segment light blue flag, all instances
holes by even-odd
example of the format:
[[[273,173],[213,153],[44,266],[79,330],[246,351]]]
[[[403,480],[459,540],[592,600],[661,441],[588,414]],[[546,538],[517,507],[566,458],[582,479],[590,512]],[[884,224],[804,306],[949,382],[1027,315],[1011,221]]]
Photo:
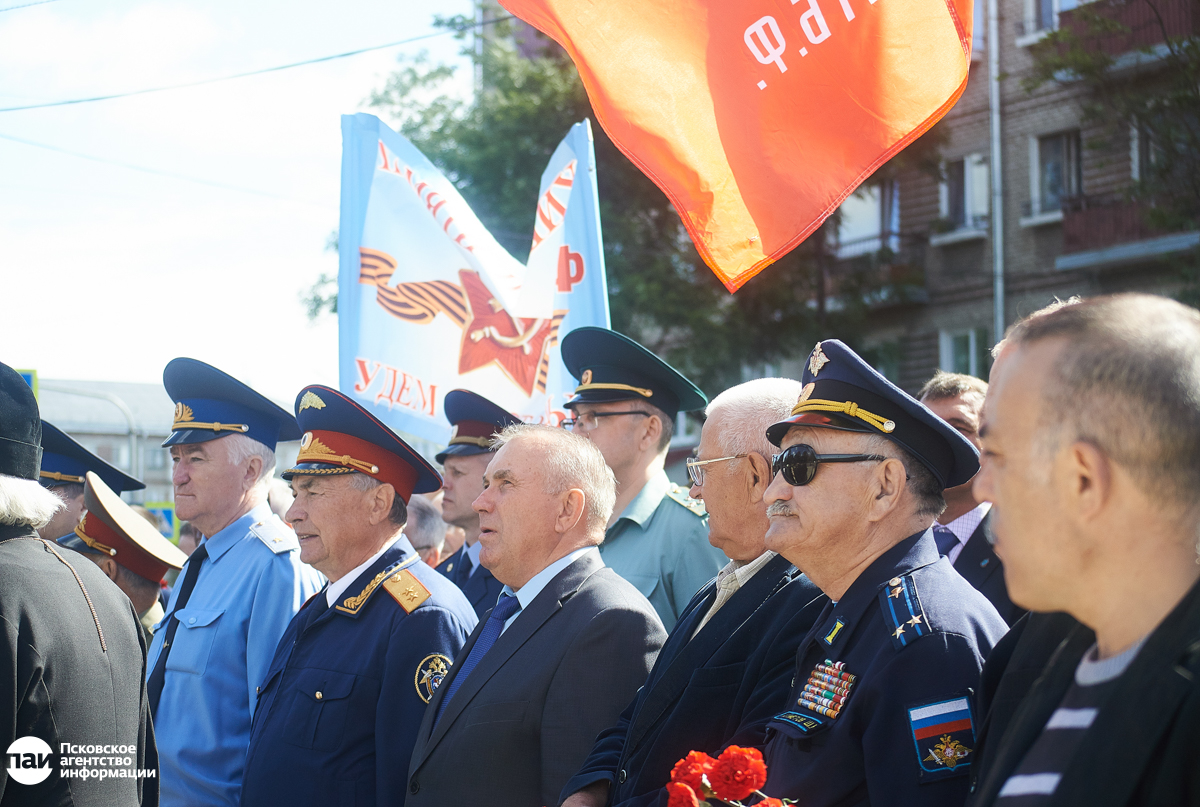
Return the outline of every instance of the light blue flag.
[[[587,120],[574,125],[555,151],[542,177],[529,262],[523,266],[493,239],[449,181],[410,142],[370,114],[342,117],[343,149],[338,291],[340,388],[393,428],[442,445],[451,434],[441,406],[447,391],[468,388],[533,423],[556,425],[566,416],[562,406],[577,385],[562,363],[558,342],[571,329],[586,325],[610,327],[591,127]]]

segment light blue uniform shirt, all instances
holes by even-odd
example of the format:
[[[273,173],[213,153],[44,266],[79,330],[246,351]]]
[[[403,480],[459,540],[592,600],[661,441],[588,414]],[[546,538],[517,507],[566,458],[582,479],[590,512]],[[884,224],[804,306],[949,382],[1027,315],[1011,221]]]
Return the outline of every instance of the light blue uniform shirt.
[[[651,602],[668,632],[673,628],[679,616],[697,591],[715,577],[728,561],[724,554],[709,543],[707,517],[701,502],[688,498],[686,490],[671,483],[665,472],[661,472],[649,480],[608,530],[599,550],[606,565],[634,586]]]
[[[263,504],[204,541],[208,553],[186,607],[178,611],[179,625],[167,661],[163,690],[154,723],[160,762],[160,800],[164,807],[204,807],[208,805],[238,805],[257,687],[262,683],[283,632],[304,601],[323,586],[323,576],[301,561],[296,536]],[[147,672],[154,670],[167,631],[158,627],[148,653]],[[175,593],[166,613],[175,613]]]

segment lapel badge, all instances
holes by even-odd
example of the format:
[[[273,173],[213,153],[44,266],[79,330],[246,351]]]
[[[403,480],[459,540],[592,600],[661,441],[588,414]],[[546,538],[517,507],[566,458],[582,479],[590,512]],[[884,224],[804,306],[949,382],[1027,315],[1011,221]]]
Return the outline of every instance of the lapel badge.
[[[424,703],[429,703],[437,689],[447,676],[452,663],[450,658],[442,654],[435,653],[427,656],[420,662],[416,670],[414,681],[417,693]]]
[[[820,342],[818,342],[811,353],[809,361],[809,369],[813,376],[817,376],[820,370],[830,361],[827,356],[823,353]]]
[[[858,676],[845,672],[844,662],[834,662],[828,659],[823,663],[817,663],[812,670],[797,702],[799,706],[806,708],[820,715],[833,719],[837,718]]]

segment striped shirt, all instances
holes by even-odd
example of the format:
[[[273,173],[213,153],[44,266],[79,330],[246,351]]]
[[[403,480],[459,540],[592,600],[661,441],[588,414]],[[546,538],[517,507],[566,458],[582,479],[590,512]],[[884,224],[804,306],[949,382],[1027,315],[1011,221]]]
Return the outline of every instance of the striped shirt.
[[[1049,804],[1065,770],[1119,678],[1133,661],[1145,640],[1143,639],[1122,653],[1107,659],[1097,659],[1097,646],[1093,646],[1080,661],[1073,683],[1020,764],[1002,787],[996,801],[997,807],[1042,807]]]

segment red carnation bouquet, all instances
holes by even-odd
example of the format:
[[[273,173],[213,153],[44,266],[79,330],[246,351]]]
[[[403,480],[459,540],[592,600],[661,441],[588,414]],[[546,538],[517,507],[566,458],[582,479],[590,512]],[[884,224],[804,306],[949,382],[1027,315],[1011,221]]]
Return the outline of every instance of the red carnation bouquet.
[[[767,768],[759,749],[729,746],[715,759],[705,753],[693,751],[677,763],[671,772],[671,781],[666,786],[669,798],[668,807],[711,807],[715,804],[728,804],[743,807],[743,800],[755,795],[763,797],[754,807],[782,807],[795,801],[765,797],[760,788],[766,784]]]

